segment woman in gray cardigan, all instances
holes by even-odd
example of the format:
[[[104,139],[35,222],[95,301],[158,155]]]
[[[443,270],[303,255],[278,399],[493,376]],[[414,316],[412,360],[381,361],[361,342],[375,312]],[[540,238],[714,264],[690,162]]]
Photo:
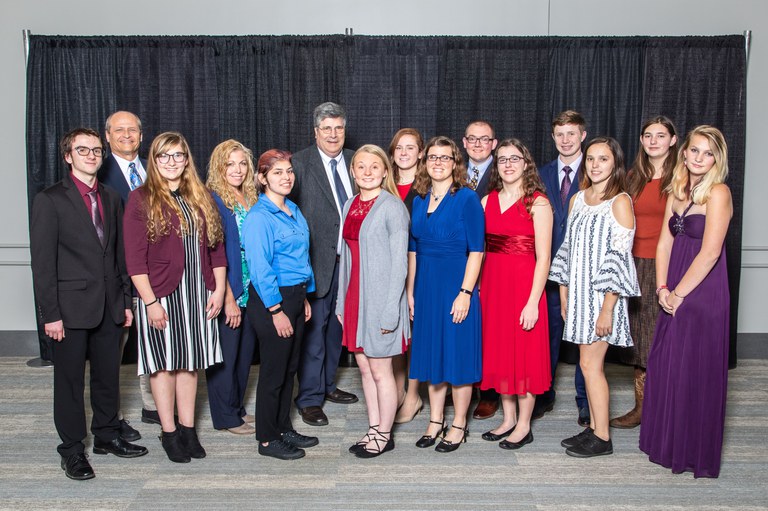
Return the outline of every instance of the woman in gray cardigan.
[[[389,160],[385,152],[376,145],[364,145],[355,153],[350,166],[360,193],[346,202],[344,209],[342,235],[345,242],[342,247],[336,312],[343,327],[343,345],[354,354],[361,373],[370,426],[363,438],[348,450],[360,458],[371,458],[393,449],[395,444],[391,432],[398,402],[398,394],[392,366],[392,357],[404,353],[410,335],[410,327],[405,289],[409,219],[407,209],[398,197]]]

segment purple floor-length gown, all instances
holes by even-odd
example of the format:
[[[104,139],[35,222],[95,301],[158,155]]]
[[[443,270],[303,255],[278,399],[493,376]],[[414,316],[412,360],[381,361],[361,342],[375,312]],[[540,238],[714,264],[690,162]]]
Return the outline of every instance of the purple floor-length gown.
[[[640,449],[649,455],[650,460],[671,469],[675,473],[693,471],[695,477],[717,477],[720,470],[726,403],[729,333],[729,296],[725,251],[721,248],[721,255],[713,268],[700,284],[687,296],[674,317],[662,311],[659,315],[653,345],[649,356],[640,434]],[[674,213],[668,226],[675,237],[670,258],[667,283],[670,289],[674,289],[701,249],[706,215],[696,214],[681,217]]]

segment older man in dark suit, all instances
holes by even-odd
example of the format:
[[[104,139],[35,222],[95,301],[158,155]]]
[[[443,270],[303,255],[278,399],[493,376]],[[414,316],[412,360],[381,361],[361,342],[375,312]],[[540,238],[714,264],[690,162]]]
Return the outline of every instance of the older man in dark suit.
[[[94,473],[84,453],[83,441],[87,435],[84,402],[84,375],[86,359],[90,361],[90,394],[93,413],[91,430],[94,435],[93,452],[97,454],[111,453],[121,457],[138,457],[147,453],[146,448],[129,443],[120,437],[120,424],[118,418],[121,328],[132,323],[130,287],[125,265],[122,237],[122,205],[118,194],[98,183],[96,177],[104,152],[98,133],[90,129],[78,128],[66,134],[60,144],[64,159],[70,166],[70,174],[35,197],[30,227],[31,262],[35,294],[38,300],[37,314],[46,334],[53,339],[54,385],[54,422],[62,442],[58,447],[62,467],[69,478],[80,480],[94,478]]]
[[[553,232],[551,248],[553,259],[565,239],[570,199],[579,189],[579,182],[581,178],[580,168],[583,156],[581,145],[586,137],[586,122],[581,114],[571,110],[559,113],[552,122],[552,137],[558,152],[558,158],[541,167],[539,171],[553,209]],[[563,334],[564,322],[561,316],[559,286],[551,281],[547,281],[546,289],[552,377],[552,389],[537,398],[532,418],[537,419],[553,409],[555,398],[555,375]],[[578,423],[585,427],[590,425],[590,417],[584,379],[579,365],[577,363],[575,380]]]
[[[316,291],[309,299],[312,310],[312,318],[306,326],[298,374],[299,388],[296,404],[305,423],[316,426],[328,425],[328,419],[322,409],[324,400],[345,404],[358,402],[357,396],[336,388],[335,377],[341,352],[342,328],[335,314],[335,306],[338,289],[338,264],[341,245],[341,212],[344,204],[356,191],[350,172],[351,159],[354,153],[344,149],[346,122],[346,111],[339,105],[327,101],[314,109],[314,131],[316,144],[294,154],[291,160],[296,178],[291,198],[299,207],[306,219],[310,230],[310,258],[315,277]]]

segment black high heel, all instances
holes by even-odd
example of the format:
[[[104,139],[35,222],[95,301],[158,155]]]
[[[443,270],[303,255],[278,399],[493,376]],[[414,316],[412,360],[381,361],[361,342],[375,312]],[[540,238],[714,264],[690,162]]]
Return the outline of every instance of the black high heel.
[[[391,432],[377,432],[377,435],[372,438],[372,440],[376,445],[376,450],[369,450],[366,446],[354,453],[358,458],[374,458],[388,451],[393,450],[395,446],[393,437]],[[382,448],[382,443],[384,444]]]
[[[353,454],[357,454],[357,452],[365,448],[366,444],[375,438],[376,434],[380,434],[377,429],[379,425],[369,425],[369,431],[373,429],[373,433],[369,432],[364,435],[363,439],[362,439],[349,447],[348,451]]]
[[[458,429],[463,431],[463,436],[461,440],[455,443],[444,438],[440,442],[436,447],[434,451],[443,453],[452,452],[458,449],[461,443],[466,443],[468,434],[468,429],[465,427],[460,427],[455,425],[451,425],[451,429],[452,428]]]
[[[440,422],[434,421],[430,419],[430,424],[438,424],[442,427],[434,437],[429,435],[424,435],[416,442],[416,446],[420,448],[425,448],[433,446],[435,444],[437,437],[445,435],[446,427],[444,422]]]

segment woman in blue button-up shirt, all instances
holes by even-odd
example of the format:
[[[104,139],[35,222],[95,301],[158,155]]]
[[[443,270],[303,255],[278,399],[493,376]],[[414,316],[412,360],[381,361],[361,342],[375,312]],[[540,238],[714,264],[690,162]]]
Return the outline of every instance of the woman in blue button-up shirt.
[[[311,310],[305,296],[316,289],[309,257],[309,231],[306,221],[296,205],[287,198],[293,187],[295,181],[289,152],[271,149],[260,156],[257,167],[257,183],[260,193],[259,200],[250,210],[243,225],[242,240],[251,282],[246,312],[251,323],[255,327],[259,344],[261,364],[256,399],[256,433],[260,454],[281,459],[296,459],[304,456],[304,449],[318,444],[317,438],[300,435],[292,427],[290,415],[294,377],[297,371],[304,324],[310,319]]]

